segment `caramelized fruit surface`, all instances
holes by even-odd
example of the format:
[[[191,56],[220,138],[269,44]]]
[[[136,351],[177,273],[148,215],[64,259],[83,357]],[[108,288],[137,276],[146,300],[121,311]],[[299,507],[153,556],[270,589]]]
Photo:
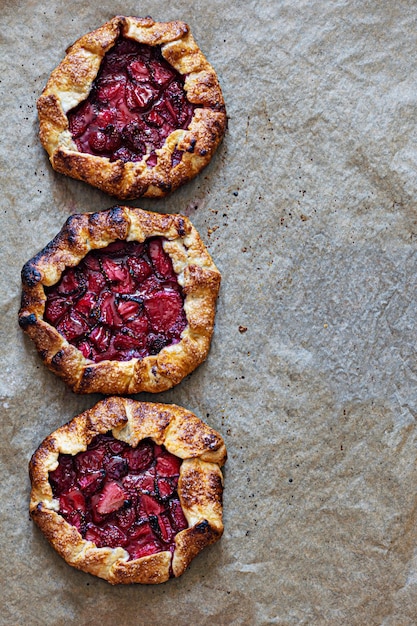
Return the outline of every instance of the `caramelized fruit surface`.
[[[56,285],[45,289],[47,297],[44,319],[58,330],[69,342],[80,350],[85,357],[97,362],[108,360],[128,361],[133,358],[141,358],[159,353],[162,348],[179,342],[187,323],[183,305],[184,297],[170,258],[163,249],[163,238],[156,237],[147,240],[143,243],[117,241],[102,249],[89,252],[76,268],[67,268]]]
[[[60,454],[58,467],[48,474],[54,497],[59,499],[59,513],[71,524],[76,527],[84,539],[91,541],[98,547],[123,547],[129,554],[129,560],[138,558],[162,551],[173,551],[175,547],[175,534],[188,527],[178,496],[177,489],[181,460],[149,439],[142,440],[136,448],[114,438],[111,433],[95,436],[85,451],[74,455]]]
[[[112,161],[120,159],[124,162],[141,160],[144,155],[149,155],[147,165],[152,168],[158,160],[155,150],[161,147],[170,133],[177,129],[185,129],[189,126],[195,106],[187,100],[182,76],[170,65],[163,58],[159,47],[146,45],[124,38],[119,38],[114,47],[109,50],[104,57],[98,74],[87,99],[68,113],[70,132],[80,152],[107,157]],[[181,161],[182,153],[175,149],[172,158],[174,166]]]

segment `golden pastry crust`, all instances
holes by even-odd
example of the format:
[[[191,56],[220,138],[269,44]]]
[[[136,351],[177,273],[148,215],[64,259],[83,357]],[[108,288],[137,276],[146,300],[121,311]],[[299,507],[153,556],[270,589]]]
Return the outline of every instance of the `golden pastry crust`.
[[[82,413],[47,437],[35,452],[29,464],[31,484],[30,514],[54,548],[70,565],[104,579],[113,584],[141,583],[152,584],[165,582],[171,575],[178,577],[183,573],[194,557],[206,546],[218,540],[223,532],[222,509],[223,477],[220,468],[226,461],[226,450],[222,437],[192,413],[178,406],[154,403],[141,403],[127,398],[109,397]],[[176,535],[174,554],[166,551],[128,561],[129,555],[123,547],[111,548],[107,547],[97,548],[95,544],[82,538],[81,534],[58,513],[59,501],[54,499],[48,474],[58,466],[59,453],[74,455],[85,450],[93,437],[111,431],[114,437],[134,447],[143,439],[150,438],[158,445],[164,445],[167,450],[182,459],[178,489],[181,505],[189,527]]]
[[[144,391],[154,393],[166,390],[177,384],[205,360],[209,350],[214,324],[216,302],[221,276],[196,230],[185,216],[177,215],[166,215],[148,212],[137,208],[117,206],[101,212],[74,215],[69,218],[60,232],[43,250],[25,264],[22,270],[22,301],[19,313],[19,325],[30,336],[47,367],[61,378],[77,393],[132,394]],[[129,361],[113,361],[105,360],[97,363],[87,358],[61,335],[56,328],[43,319],[46,300],[45,288],[56,284],[65,268],[76,266],[90,250],[102,248],[116,240],[121,240],[142,242],[153,236],[164,236],[164,250],[171,258],[176,276],[185,296],[184,303],[187,324],[178,343],[165,347],[157,354],[140,359],[134,358]]]
[[[225,132],[227,121],[223,97],[215,71],[201,52],[186,24],[182,22],[158,23],[149,18],[125,17],[117,16],[96,30],[83,36],[67,50],[67,56],[53,72],[37,104],[39,114],[41,143],[49,155],[52,166],[57,171],[88,183],[118,198],[161,197],[174,190],[200,172],[209,162]],[[147,155],[139,162],[111,161],[107,158],[80,152],[70,134],[67,113],[87,98],[105,53],[114,45],[120,35],[151,46],[160,46],[162,54],[166,61],[185,77],[184,87],[188,100],[197,106],[188,129],[178,129],[169,135],[161,148],[156,150],[157,164],[151,168],[146,163]],[[173,165],[173,154],[176,149],[184,152],[180,163]]]

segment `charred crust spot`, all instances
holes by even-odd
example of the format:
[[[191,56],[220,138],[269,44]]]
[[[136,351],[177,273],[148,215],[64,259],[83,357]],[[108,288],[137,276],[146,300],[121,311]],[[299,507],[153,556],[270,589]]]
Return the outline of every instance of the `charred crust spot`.
[[[208,522],[207,520],[203,520],[203,521],[199,523],[195,526],[195,530],[200,533],[202,534],[206,534],[209,530],[210,527]]]
[[[195,147],[196,143],[196,139],[194,138],[190,141],[190,145],[187,149],[187,152],[192,153],[194,152]]]
[[[81,216],[77,215],[73,215],[68,218],[66,222],[64,230],[68,244],[73,247],[77,242],[78,240],[78,231],[77,226]]]
[[[167,182],[163,182],[163,181],[159,183],[158,186],[163,192],[168,193],[170,192],[172,188],[172,184]]]
[[[109,217],[112,222],[116,225],[123,225],[125,222],[125,218],[123,213],[123,209],[119,206],[115,206],[110,209],[109,213]]]
[[[59,366],[62,361],[64,355],[64,351],[63,350],[59,350],[53,357],[51,360],[51,364],[55,366]]]
[[[204,445],[209,449],[214,451],[220,448],[221,444],[221,442],[217,436],[213,433],[204,436]]]
[[[182,237],[185,236],[186,233],[185,228],[185,223],[183,218],[179,218],[179,221],[177,230],[178,234]]]
[[[98,212],[94,212],[96,213],[92,213],[89,217],[89,220],[92,225],[94,225],[98,223],[100,218],[100,213]]]
[[[35,266],[31,260],[23,266],[21,275],[22,277],[22,282],[26,284],[27,286],[32,287],[36,286],[41,280],[41,275],[39,271]]]
[[[83,380],[87,380],[93,378],[94,374],[94,368],[92,367],[86,367],[83,374]]]
[[[25,329],[36,324],[37,320],[35,314],[28,314],[30,315],[23,316],[19,318],[19,324],[22,329]]]

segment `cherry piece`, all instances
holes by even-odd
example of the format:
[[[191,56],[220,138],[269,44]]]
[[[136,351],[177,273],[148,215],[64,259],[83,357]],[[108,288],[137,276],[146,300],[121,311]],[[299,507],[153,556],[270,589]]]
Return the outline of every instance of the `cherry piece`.
[[[105,248],[89,252],[77,267],[65,269],[58,284],[46,289],[47,300],[45,306],[44,319],[58,330],[69,342],[80,350],[85,357],[93,361],[114,360],[124,361],[156,354],[165,347],[179,342],[187,323],[184,308],[184,297],[169,256],[164,250],[162,237],[153,237],[143,243],[116,241]]]
[[[161,148],[169,134],[178,129],[185,129],[189,126],[195,107],[187,98],[184,88],[184,78],[162,58],[160,46],[150,46],[120,37],[112,49],[107,52],[102,62],[98,75],[94,81],[88,98],[75,108],[68,112],[69,128],[78,149],[82,152],[109,158],[112,162],[119,159],[124,162],[141,160],[145,155],[150,155],[147,161],[147,167],[154,167],[157,162],[155,150]],[[181,161],[182,153],[175,149],[172,159],[173,168]]]
[[[57,468],[48,474],[54,497],[59,500],[59,512],[67,522],[76,527],[84,539],[92,542],[98,547],[123,547],[128,551],[130,560],[163,551],[174,551],[176,534],[188,527],[177,492],[181,460],[149,439],[142,440],[135,448],[114,438],[111,433],[95,436],[85,451],[73,456],[60,453]]]

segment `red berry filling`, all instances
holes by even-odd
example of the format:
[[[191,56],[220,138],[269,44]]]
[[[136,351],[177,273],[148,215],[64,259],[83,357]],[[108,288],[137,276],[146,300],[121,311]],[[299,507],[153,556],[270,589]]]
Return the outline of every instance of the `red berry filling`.
[[[46,289],[47,298],[45,308],[44,319],[58,330],[69,342],[80,350],[85,357],[97,362],[108,360],[128,361],[133,358],[141,358],[158,353],[162,348],[179,342],[187,323],[183,305],[184,297],[169,257],[163,249],[163,238],[155,237],[142,243],[117,241],[102,249],[89,252],[76,268],[66,268],[58,284]]]
[[[159,47],[140,44],[132,40],[120,38],[104,57],[97,77],[94,81],[88,98],[68,113],[69,128],[78,149],[82,152],[109,158],[111,162],[120,159],[124,162],[141,160],[144,155],[151,155],[147,162],[149,167],[154,167],[157,161],[155,150],[161,147],[170,133],[177,129],[187,129],[192,118],[195,106],[188,101],[184,89],[184,78],[164,60]],[[173,167],[181,161],[182,152],[176,149],[173,158]]]
[[[60,504],[59,513],[80,532],[83,538],[92,542],[98,547],[113,547],[122,546],[129,554],[131,560],[162,551],[173,551],[175,547],[174,536],[188,526],[180,504],[177,489],[181,460],[149,439],[142,440],[135,449],[114,438],[111,433],[95,437],[84,452],[75,455],[59,454],[58,467],[48,474],[54,497],[58,499]]]

